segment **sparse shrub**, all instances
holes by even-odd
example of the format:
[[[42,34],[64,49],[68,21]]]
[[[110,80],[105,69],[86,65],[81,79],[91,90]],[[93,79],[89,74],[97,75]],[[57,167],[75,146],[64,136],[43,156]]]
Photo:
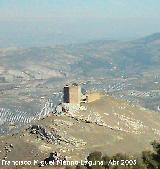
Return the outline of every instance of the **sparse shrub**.
[[[92,165],[87,164],[87,168],[90,169],[102,169],[103,167],[103,165],[99,164],[98,161],[100,162],[103,161],[102,158],[102,153],[97,151],[90,153],[88,157],[87,158],[88,162],[92,162],[94,164]]]
[[[87,164],[86,166],[83,166],[79,164],[76,168],[77,169],[160,169],[160,143],[159,143],[155,141],[151,144],[153,147],[154,152],[150,151],[143,151],[140,157],[130,157],[130,156],[126,154],[118,153],[114,155],[111,157],[107,155],[105,155],[103,156],[101,152],[97,151],[90,153],[87,158],[88,162],[92,161],[93,163],[94,164],[95,161],[103,161],[103,165],[92,165]],[[132,165],[123,165],[125,166],[119,165],[108,165],[108,161],[109,162],[113,160],[117,161],[126,160],[135,160],[136,158],[136,164]],[[73,166],[67,166],[66,169],[75,169]]]
[[[147,168],[148,169],[160,169],[160,143],[156,142],[155,140],[153,143],[152,141],[152,144],[154,152],[148,151],[143,151],[142,154],[142,158],[144,163],[146,164]]]
[[[104,165],[102,166],[106,169],[109,169],[109,165],[108,164],[110,160],[110,157],[108,155],[104,155],[102,158],[103,162],[104,160]]]
[[[76,169],[87,169],[85,165],[80,165],[79,163],[76,167]]]
[[[150,151],[146,151],[142,152],[142,158],[144,163],[146,164],[147,168],[148,169],[157,169],[157,165],[158,165],[156,161],[154,159],[154,154]]]

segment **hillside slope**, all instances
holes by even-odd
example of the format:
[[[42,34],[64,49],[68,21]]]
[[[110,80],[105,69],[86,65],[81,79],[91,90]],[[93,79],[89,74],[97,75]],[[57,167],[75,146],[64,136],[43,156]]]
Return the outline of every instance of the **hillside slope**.
[[[150,143],[154,140],[160,140],[160,126],[159,122],[160,118],[159,114],[147,111],[140,107],[133,106],[128,103],[114,98],[109,96],[104,96],[100,99],[87,105],[87,110],[78,112],[72,115],[66,114],[58,116],[52,115],[46,118],[36,122],[33,124],[45,129],[46,132],[50,133],[54,133],[55,138],[53,142],[49,141],[47,138],[43,137],[37,133],[33,134],[30,129],[22,131],[18,134],[12,136],[2,137],[0,139],[0,159],[3,159],[6,155],[8,160],[42,160],[46,158],[50,153],[56,151],[70,158],[69,159],[77,160],[84,159],[88,153],[96,150],[101,151],[108,154],[113,154],[118,152],[134,154],[139,153],[144,150],[151,149]],[[13,148],[8,153],[5,149],[5,146],[9,145],[13,144]]]
[[[36,47],[23,49],[21,48],[14,48],[0,49],[0,57],[1,61],[0,66],[0,74],[9,75],[14,78],[19,77],[26,79],[39,79],[62,78],[66,76],[75,76],[73,77],[82,76],[96,76],[98,75],[102,77],[114,76],[127,74],[133,75],[137,73],[142,75],[144,71],[152,69],[157,70],[159,69],[160,61],[160,49],[159,45],[160,41],[160,33],[157,33],[134,41],[124,42],[99,40],[101,41],[92,41],[87,43],[64,46],[46,47]],[[5,78],[7,79],[10,77],[8,76]]]

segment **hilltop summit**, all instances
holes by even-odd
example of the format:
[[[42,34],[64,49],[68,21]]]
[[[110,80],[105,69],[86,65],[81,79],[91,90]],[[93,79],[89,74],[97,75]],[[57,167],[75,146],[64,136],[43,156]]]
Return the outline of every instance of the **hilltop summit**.
[[[17,134],[12,136],[7,136],[0,139],[0,152],[1,150],[0,158],[2,159],[6,156],[8,160],[28,160],[32,160],[35,158],[38,160],[43,160],[49,153],[54,152],[59,152],[63,155],[69,157],[73,160],[77,160],[84,159],[88,153],[96,150],[101,151],[108,154],[113,154],[118,152],[127,153],[132,153],[132,154],[141,152],[142,150],[151,149],[150,142],[154,140],[158,140],[160,136],[160,123],[159,125],[160,117],[156,112],[154,113],[144,109],[144,108],[132,105],[124,101],[108,96],[103,95],[100,99],[93,102],[87,104],[87,110],[80,111],[73,114],[66,113],[66,114],[55,116],[56,115],[51,115],[42,120],[38,121],[28,129]],[[11,145],[15,148],[8,148],[12,150],[10,151],[6,150],[4,146]]]

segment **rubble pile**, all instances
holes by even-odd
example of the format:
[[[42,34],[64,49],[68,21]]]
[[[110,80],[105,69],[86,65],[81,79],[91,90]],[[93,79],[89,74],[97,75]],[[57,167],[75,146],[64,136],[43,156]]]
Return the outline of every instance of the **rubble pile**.
[[[6,142],[6,146],[4,148],[5,153],[5,157],[3,158],[4,160],[7,159],[9,151],[10,153],[14,147],[13,144],[8,145]]]
[[[54,144],[59,142],[60,140],[61,142],[61,136],[57,134],[58,133],[54,130],[50,131],[52,132],[46,130],[46,129],[38,125],[31,125],[33,126],[29,127],[29,132],[32,134],[36,134],[37,136],[37,138],[42,138],[40,139],[45,140],[49,143],[54,143]]]
[[[81,108],[79,104],[75,104],[65,103],[61,103],[63,104],[59,104],[56,108],[56,114],[60,114],[67,113],[73,114],[79,111],[80,109],[81,111]]]
[[[114,113],[114,115],[118,117],[120,121],[122,121],[128,129],[128,130],[132,130],[130,131],[134,132],[138,134],[139,132],[139,134],[144,133],[146,128],[148,127],[144,125],[143,122],[142,122],[139,120],[137,120],[133,118],[128,117],[124,115],[119,115],[121,114]]]
[[[98,112],[90,111],[90,113],[87,117],[87,121],[92,121],[96,123],[96,124],[103,125],[104,123],[102,119],[102,118]]]
[[[155,134],[159,136],[160,136],[160,130],[158,130],[154,128],[152,128],[152,130],[154,133]]]
[[[86,141],[85,143],[82,139],[78,139],[74,137],[69,137],[67,138],[68,142],[69,143],[74,146],[78,148],[79,147],[83,148],[81,147],[86,145]]]
[[[56,130],[49,131],[42,127],[42,126],[37,125],[33,125],[29,128],[29,132],[32,134],[38,135],[37,136],[37,138],[40,138],[42,140],[47,141],[47,143],[55,144],[59,144],[59,146],[62,142],[66,144],[67,145],[71,145],[75,147],[83,146],[87,143],[83,142],[83,140],[77,139],[73,137],[69,137],[66,132],[63,136],[63,133],[61,133],[61,135],[58,134]]]

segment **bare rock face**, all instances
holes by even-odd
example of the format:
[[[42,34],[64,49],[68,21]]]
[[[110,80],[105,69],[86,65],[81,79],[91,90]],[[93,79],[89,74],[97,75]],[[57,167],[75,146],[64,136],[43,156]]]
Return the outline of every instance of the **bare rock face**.
[[[30,129],[28,129],[31,134],[36,134],[38,138],[42,138],[41,139],[46,141],[50,143],[55,143],[59,141],[60,141],[61,136],[58,135],[56,131],[52,130],[51,132],[46,130],[46,129],[38,125],[32,125],[32,126],[28,128]]]

